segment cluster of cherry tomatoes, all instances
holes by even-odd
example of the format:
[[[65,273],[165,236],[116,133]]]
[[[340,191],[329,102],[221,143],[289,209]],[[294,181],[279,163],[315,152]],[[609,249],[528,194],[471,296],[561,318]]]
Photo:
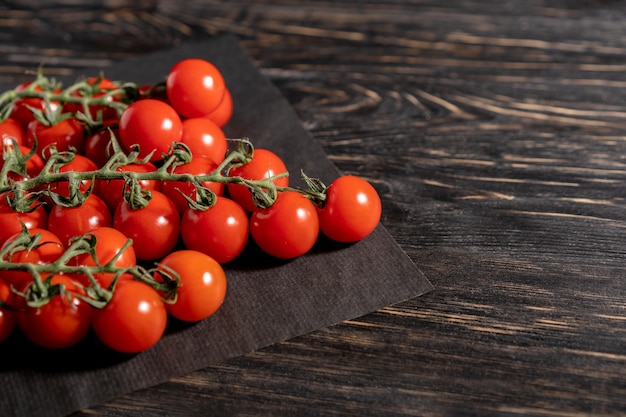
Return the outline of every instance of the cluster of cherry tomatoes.
[[[57,349],[76,345],[90,330],[110,349],[132,353],[152,347],[164,334],[169,316],[192,323],[209,317],[219,309],[225,298],[227,285],[223,265],[237,258],[251,241],[269,255],[287,260],[309,253],[321,234],[339,242],[356,242],[375,230],[381,215],[381,201],[369,182],[354,176],[341,176],[327,186],[309,178],[310,190],[291,188],[284,161],[272,150],[241,146],[234,152],[222,129],[232,114],[234,101],[218,68],[203,59],[186,59],[174,65],[162,83],[151,87],[111,81],[102,76],[90,78],[64,89],[42,76],[0,96],[0,134],[3,138],[0,207],[0,343],[10,337],[16,327],[32,342],[42,347]],[[184,149],[185,158],[174,158],[174,149]],[[148,262],[154,262],[154,269],[142,268]],[[210,196],[207,204],[202,195]]]

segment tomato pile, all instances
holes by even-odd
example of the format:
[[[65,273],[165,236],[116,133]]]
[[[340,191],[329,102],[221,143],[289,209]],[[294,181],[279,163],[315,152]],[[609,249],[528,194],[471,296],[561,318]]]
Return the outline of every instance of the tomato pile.
[[[216,65],[201,59],[185,59],[175,64],[160,83],[150,86],[109,80],[102,75],[81,80],[66,88],[40,73],[33,80],[0,94],[0,129],[2,157],[0,173],[0,344],[18,330],[35,345],[53,350],[74,346],[91,331],[104,345],[119,352],[134,353],[148,349],[162,338],[169,318],[193,323],[212,316],[223,305],[228,285],[223,265],[239,257],[247,245],[254,244],[270,256],[289,260],[304,255],[312,249],[321,234],[338,242],[355,242],[368,236],[376,227],[381,217],[381,202],[374,188],[361,177],[340,176],[328,185],[302,174],[306,188],[290,187],[288,171],[281,157],[270,149],[256,148],[248,138],[226,139],[223,129],[233,113],[232,95]]]

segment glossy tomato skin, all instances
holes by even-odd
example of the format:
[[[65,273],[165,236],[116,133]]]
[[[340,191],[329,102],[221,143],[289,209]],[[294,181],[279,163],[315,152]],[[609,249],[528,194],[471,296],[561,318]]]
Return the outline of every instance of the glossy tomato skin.
[[[209,256],[200,252],[191,250],[180,250],[167,255],[158,265],[157,270],[167,268],[175,271],[180,276],[180,286],[177,293],[177,300],[174,304],[167,303],[166,308],[169,314],[182,321],[195,322],[206,318],[214,314],[221,306],[226,296],[227,282],[224,271],[218,262]],[[159,281],[159,274],[155,272],[155,279]]]
[[[78,119],[72,118],[68,118],[60,121],[55,124],[48,126],[36,120],[31,121],[28,125],[26,133],[26,145],[33,148],[36,140],[37,152],[40,156],[46,158],[49,154],[49,146],[55,146],[58,152],[64,152],[73,149],[80,154],[84,153],[85,131],[85,127]]]
[[[0,138],[2,139],[2,143],[7,144],[12,144],[14,140],[18,145],[23,145],[25,142],[25,130],[20,123],[16,119],[8,118],[0,122]]]
[[[69,260],[71,265],[80,265],[89,266],[104,265],[115,259],[115,265],[120,268],[130,268],[137,265],[137,259],[134,248],[132,245],[121,251],[128,240],[128,237],[118,230],[111,227],[98,227],[88,233],[96,239],[95,254],[95,258],[89,254],[81,254]],[[115,275],[114,273],[94,273],[95,280],[104,288],[109,288]],[[120,279],[132,279],[131,275],[122,275]],[[89,281],[82,281],[83,285],[89,285]]]
[[[195,200],[196,196],[196,188],[191,184],[186,182],[165,180],[161,182],[161,192],[167,196],[176,206],[181,215],[186,211],[189,206],[188,202],[181,193]],[[196,176],[206,175],[211,173],[218,168],[217,164],[208,158],[198,156],[193,158],[190,162],[175,167],[172,172],[178,174],[190,174]],[[218,196],[223,195],[225,187],[223,183],[217,182],[204,181],[202,185],[212,191]]]
[[[134,102],[125,109],[120,118],[119,131],[121,144],[129,151],[135,144],[140,146],[139,158],[144,158],[153,151],[150,161],[158,161],[163,159],[162,154],[167,154],[173,141],[178,143],[183,133],[183,125],[179,115],[170,105],[160,100],[145,99]]]
[[[233,177],[237,176],[251,180],[263,180],[287,172],[287,168],[281,158],[273,152],[267,149],[257,148],[254,152],[252,160],[248,163],[230,170],[229,176]],[[230,183],[227,186],[228,193],[232,199],[242,206],[246,211],[251,212],[256,209],[251,192],[245,185]],[[274,181],[275,185],[281,187],[287,187],[290,179],[286,176],[278,178]]]
[[[186,248],[204,253],[214,259],[219,263],[223,264],[233,260],[242,252],[248,242],[249,232],[249,223],[248,214],[234,201],[225,197],[218,197],[214,205],[207,210],[198,210],[190,208],[183,213],[181,224],[181,237]]]
[[[232,116],[233,112],[234,105],[232,95],[229,89],[227,87],[224,92],[223,98],[217,108],[210,113],[205,116],[203,116],[209,119],[216,123],[218,126],[223,128],[230,120]]]
[[[342,176],[333,181],[329,186],[326,192],[326,200],[322,208],[318,208],[320,227],[323,234],[333,240],[348,243],[360,240],[372,233],[380,221],[382,210],[380,198],[373,186],[365,180],[356,176]]]
[[[17,310],[17,322],[20,329],[29,340],[39,346],[49,349],[63,349],[73,346],[82,340],[90,329],[92,315],[94,311],[91,306],[75,295],[85,295],[69,275],[56,274],[51,277],[51,284],[64,284],[66,292],[65,296],[56,295],[47,303],[40,307],[30,307],[26,305],[24,299],[16,296]]]
[[[207,118],[200,117],[187,119],[183,121],[183,132],[181,142],[189,147],[194,157],[201,156],[208,158],[219,164],[224,160],[228,149],[228,145],[226,137],[222,129],[215,123]]]
[[[81,236],[99,227],[109,227],[112,223],[112,215],[104,201],[95,194],[91,193],[87,198],[82,205],[74,207],[65,207],[58,205],[53,205],[48,216],[48,230],[52,232],[59,237],[66,247],[69,246],[70,242],[73,238]]]
[[[29,230],[29,235],[34,236],[37,234],[42,235],[38,245],[35,249],[27,250],[25,249],[8,253],[4,259],[13,263],[22,263],[49,264],[54,262],[65,252],[65,247],[62,241],[53,233],[46,229],[34,228]],[[0,271],[0,277],[8,283],[16,288],[20,288],[32,281],[32,277],[30,273],[25,271],[10,270]],[[4,244],[3,249],[17,238],[19,233],[8,238]]]
[[[98,168],[96,164],[88,158],[79,154],[75,154],[73,160],[59,168],[59,173],[72,172],[91,172],[97,170]],[[70,187],[68,181],[62,181],[50,184],[48,188],[51,192],[54,192],[61,196],[68,197],[70,196]],[[92,184],[92,179],[85,179],[80,182],[79,189],[82,194],[88,191]]]
[[[153,99],[143,99],[135,102],[128,106],[121,115],[119,123],[119,139],[124,148],[129,151],[134,145],[139,145],[140,149],[139,158],[143,159],[153,151],[150,161],[158,161],[162,159],[162,153],[167,154],[173,142],[180,142],[182,135],[182,122],[177,112],[168,104],[162,101]]]
[[[161,338],[165,331],[167,323],[167,312],[164,304],[159,294],[155,289],[143,282],[132,280],[124,280],[117,284],[112,298],[103,309],[96,310],[92,320],[92,327],[97,338],[106,346],[116,351],[124,353],[136,353],[144,351],[155,345]]]
[[[219,106],[223,98],[226,86],[222,74],[212,63],[201,59],[191,58],[178,61],[170,70],[166,79],[166,91],[168,100],[177,112],[186,118],[201,117],[208,115]]]
[[[22,223],[26,228],[31,229],[36,228],[45,229],[47,225],[47,219],[48,215],[43,206],[38,206],[34,211],[28,212],[17,212],[10,207],[6,199],[7,195],[8,194],[4,193],[0,195],[0,245],[2,245],[12,236],[21,232],[22,228]]]
[[[289,259],[297,257],[306,253],[313,247],[317,240],[319,232],[319,222],[315,206],[308,198],[296,191],[285,191],[280,193],[273,205],[265,209],[258,209],[252,213],[250,221],[250,232],[253,239],[262,250],[269,254],[278,258]]]
[[[123,200],[123,196],[125,184],[124,180],[97,180],[96,185],[96,192],[105,202],[111,211],[113,214],[117,207]],[[144,163],[134,163],[117,167],[115,170],[119,172],[149,173],[157,170],[156,166],[150,162],[146,162]],[[140,188],[144,190],[157,191],[161,191],[161,182],[156,180],[141,180],[139,183]]]
[[[180,216],[178,210],[172,201],[159,191],[153,191],[151,200],[145,208],[133,209],[125,202],[119,203],[113,218],[113,227],[132,239],[137,259],[147,261],[158,260],[173,250],[178,241],[180,230]]]
[[[6,305],[4,307],[0,304],[0,344],[10,337],[16,326],[16,315],[13,309],[15,306],[15,295],[8,284],[4,280],[0,278],[0,301]]]

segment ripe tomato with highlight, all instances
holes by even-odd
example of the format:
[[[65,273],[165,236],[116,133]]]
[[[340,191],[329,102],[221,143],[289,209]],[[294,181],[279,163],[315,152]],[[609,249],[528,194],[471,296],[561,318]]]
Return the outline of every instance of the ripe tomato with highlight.
[[[273,205],[264,209],[258,209],[252,213],[250,220],[250,232],[253,239],[262,250],[269,254],[278,258],[289,259],[304,255],[313,247],[317,240],[319,232],[319,223],[315,205],[306,197],[297,191],[285,191],[280,193]]]
[[[228,262],[236,258],[243,250],[248,242],[249,230],[249,221],[248,216],[244,209],[232,200],[225,197],[218,197],[214,205],[207,210],[199,210],[190,208],[183,213],[181,224],[181,235],[184,245],[189,249],[198,251],[210,256],[221,264]]]
[[[234,177],[237,176],[251,180],[261,180],[273,177],[287,172],[287,168],[282,160],[277,154],[267,149],[257,148],[254,152],[253,156],[250,162],[242,166],[231,169],[228,176]],[[228,193],[232,199],[242,206],[246,211],[251,212],[256,209],[252,194],[246,185],[230,183],[227,186]],[[274,180],[275,185],[281,187],[287,187],[289,183],[288,175]]]
[[[199,156],[207,157],[218,164],[224,160],[228,149],[228,145],[226,137],[222,129],[212,121],[206,118],[191,118],[183,121],[183,132],[181,142],[188,146],[194,157]]]
[[[360,177],[347,175],[335,179],[326,190],[326,199],[322,207],[318,208],[320,227],[323,234],[333,240],[341,242],[354,242],[362,239],[372,233],[380,221],[382,209],[380,197],[372,185]]]
[[[91,266],[104,265],[114,260],[114,266],[121,268],[130,268],[137,265],[137,259],[133,245],[126,246],[129,238],[121,232],[111,227],[99,227],[87,233],[96,239],[95,250],[95,258],[88,253],[78,255],[70,260],[70,264],[75,265]],[[109,288],[115,275],[114,273],[100,272],[94,274],[94,277],[102,287]],[[120,280],[131,279],[132,275],[124,274],[120,276]],[[89,281],[84,281],[83,285],[89,285]]]
[[[166,78],[166,91],[168,100],[177,112],[186,118],[206,116],[216,109],[222,101],[226,87],[224,79],[218,68],[208,61],[195,58],[189,58],[177,62],[170,70]]]
[[[227,282],[225,272],[217,261],[203,253],[191,250],[180,250],[167,255],[159,264],[155,273],[155,280],[160,280],[159,271],[174,271],[180,277],[180,285],[177,292],[177,300],[173,303],[166,303],[166,308],[169,314],[182,321],[195,322],[206,318],[214,314],[221,306],[226,296]]]
[[[119,204],[113,217],[113,227],[132,239],[136,255],[138,260],[150,261],[160,259],[173,250],[178,241],[180,230],[180,215],[174,203],[162,193],[158,191],[152,191],[152,197],[145,208],[132,209],[126,201]]]
[[[119,138],[122,145],[129,151],[135,144],[140,147],[139,158],[143,159],[151,153],[150,161],[158,161],[163,159],[162,154],[167,154],[173,142],[180,142],[182,135],[182,124],[179,114],[168,104],[162,101],[153,99],[143,99],[135,102],[128,106],[121,116],[119,122]]]
[[[141,281],[129,280],[119,281],[112,298],[104,308],[95,311],[92,321],[92,327],[97,338],[106,346],[116,351],[124,353],[136,353],[144,351],[155,345],[161,338],[165,331],[167,323],[167,311],[159,293],[149,285]]]
[[[81,236],[97,228],[111,226],[112,220],[111,214],[105,202],[95,194],[91,193],[81,205],[74,207],[66,207],[54,204],[51,208],[48,217],[48,230],[57,235],[66,246],[69,246],[70,242],[73,238]]]
[[[31,307],[27,305],[24,298],[16,296],[17,323],[20,329],[27,338],[36,345],[50,349],[64,349],[75,345],[83,339],[89,331],[94,310],[89,304],[79,298],[80,295],[85,296],[84,292],[69,275],[55,274],[50,279],[50,284],[62,287],[59,294],[55,295],[45,304],[39,307]],[[30,284],[24,291],[28,292],[35,284]]]

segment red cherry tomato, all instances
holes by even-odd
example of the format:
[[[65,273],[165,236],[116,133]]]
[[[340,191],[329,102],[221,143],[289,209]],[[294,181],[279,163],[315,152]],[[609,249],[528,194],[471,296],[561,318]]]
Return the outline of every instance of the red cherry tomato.
[[[19,145],[24,144],[25,140],[25,130],[20,123],[16,119],[8,118],[0,122],[0,138],[2,138],[2,143],[7,144],[13,144],[13,140]]]
[[[62,241],[53,233],[45,229],[34,228],[29,230],[30,236],[41,235],[41,239],[36,247],[30,250],[23,249],[8,253],[4,259],[9,262],[16,263],[50,264],[56,261],[65,251],[65,247]],[[32,280],[32,276],[29,272],[13,270],[0,271],[0,277],[8,283],[16,288],[21,288]],[[3,248],[15,241],[19,233],[8,238],[2,247]]]
[[[6,240],[22,231],[22,225],[29,229],[37,228],[44,229],[47,227],[47,213],[43,206],[38,206],[34,211],[28,212],[18,212],[12,209],[6,199],[8,193],[0,194],[0,245],[4,244]]]
[[[50,349],[61,349],[73,346],[83,339],[91,327],[91,319],[94,311],[92,307],[77,296],[85,294],[68,275],[56,274],[51,277],[51,284],[64,286],[64,293],[53,296],[47,303],[40,307],[28,307],[23,297],[16,297],[17,309],[17,322],[20,329],[29,340],[39,346]]]
[[[235,202],[225,197],[218,197],[214,205],[208,210],[198,210],[189,208],[182,216],[181,227],[181,235],[184,245],[189,249],[207,254],[221,264],[228,262],[236,258],[243,250],[247,244],[249,233],[249,222],[247,213]]]
[[[181,193],[189,197],[193,200],[196,196],[196,189],[192,184],[185,182],[164,180],[161,184],[161,190],[176,206],[181,215],[188,209],[188,202]],[[176,166],[171,172],[178,174],[190,174],[196,176],[206,175],[211,173],[216,169],[218,165],[210,159],[202,157],[194,157],[191,161],[185,164]],[[225,186],[220,182],[203,181],[202,185],[214,192],[218,196],[223,194]]]
[[[26,146],[33,147],[36,140],[37,153],[44,158],[48,155],[47,148],[51,146],[55,146],[58,152],[64,152],[73,149],[80,154],[84,152],[85,132],[85,127],[78,119],[72,118],[68,118],[60,121],[53,125],[48,126],[36,120],[31,121],[28,125],[26,133]]]
[[[354,176],[342,176],[332,182],[326,192],[326,200],[322,208],[318,208],[320,227],[323,234],[333,240],[341,242],[355,242],[369,235],[378,225],[381,215],[382,208],[380,199],[374,187],[364,179]]]
[[[59,168],[59,173],[72,172],[91,172],[99,169],[95,163],[85,156],[76,154],[73,160]],[[51,191],[65,197],[70,197],[70,187],[68,181],[61,181],[59,182],[50,184],[48,188]],[[81,193],[85,193],[90,188],[92,183],[92,179],[85,179],[80,182],[79,188]]]
[[[156,344],[161,339],[167,324],[167,312],[164,304],[158,292],[146,283],[132,280],[125,280],[118,283],[113,293],[113,297],[103,309],[96,310],[92,322],[92,327],[97,338],[106,346],[116,351],[127,353],[137,353],[148,349]]]
[[[114,213],[119,203],[123,201],[124,190],[125,184],[124,180],[97,180],[96,187],[96,192],[106,203],[112,213]],[[144,163],[135,163],[122,166],[116,168],[116,171],[123,172],[150,173],[157,170],[156,166],[150,162]],[[156,180],[141,180],[139,183],[140,188],[144,190],[157,191],[161,191],[161,182]]]
[[[137,262],[135,251],[133,246],[124,247],[129,238],[121,232],[111,227],[100,227],[88,232],[96,239],[95,252],[95,258],[89,254],[81,254],[77,256],[69,262],[73,265],[78,265],[91,266],[104,265],[115,259],[114,265],[120,268],[128,268],[136,266]],[[94,277],[103,288],[109,288],[115,275],[114,273],[94,273]],[[120,279],[131,279],[133,276],[125,274],[120,277]],[[89,281],[83,281],[83,285],[89,285]]]
[[[178,241],[180,230],[180,215],[174,203],[159,191],[152,191],[152,197],[147,206],[140,209],[131,209],[127,202],[119,203],[113,218],[113,227],[132,239],[137,259],[147,261],[160,259],[173,250]]]
[[[182,135],[182,122],[177,112],[167,103],[153,99],[143,99],[133,103],[122,113],[119,124],[120,143],[129,151],[135,145],[139,145],[140,149],[139,158],[143,158],[154,151],[150,159],[152,161],[162,160],[162,154],[169,151],[172,142],[180,142]]]
[[[212,121],[206,118],[191,118],[183,121],[183,132],[181,142],[189,147],[194,157],[199,156],[207,157],[218,164],[223,161],[228,150],[228,144],[223,130],[216,124]]]
[[[226,86],[222,75],[218,69],[210,62],[200,59],[191,58],[182,60],[175,64],[168,73],[166,80],[166,91],[168,100],[177,112],[186,118],[201,117],[208,115],[218,107],[222,100]]]
[[[15,296],[10,287],[4,280],[0,278],[0,343],[1,343],[8,339],[14,331],[16,324],[16,318],[14,309],[15,305]]]
[[[252,238],[262,250],[275,257],[286,259],[298,257],[308,252],[314,245],[317,239],[319,231],[319,224],[315,206],[308,198],[296,191],[286,191],[280,193],[273,205],[265,209],[258,209],[252,213],[250,221],[250,230]]]
[[[159,280],[159,270],[165,270],[170,269],[176,272],[180,278],[180,286],[177,292],[177,301],[172,304],[166,303],[166,308],[169,314],[182,321],[195,322],[206,318],[214,314],[221,307],[226,295],[227,282],[224,271],[217,261],[203,253],[190,250],[179,250],[168,255],[158,264],[154,279]]]
[[[113,135],[116,139],[120,136],[117,127],[111,121],[102,128],[91,134],[86,138],[83,152],[85,156],[93,161],[99,167],[103,166],[108,162],[110,155],[110,149],[109,145]]]
[[[281,158],[273,152],[267,149],[257,148],[254,152],[252,160],[248,163],[239,167],[232,169],[228,175],[232,177],[237,176],[251,180],[262,180],[268,178],[287,172],[287,168]],[[246,211],[251,212],[256,209],[251,193],[245,185],[229,183],[226,187],[231,198],[243,207]],[[289,183],[289,178],[285,176],[276,179],[274,182],[276,186],[287,187]]]
[[[207,115],[205,117],[211,120],[216,123],[220,127],[224,127],[228,123],[231,118],[233,111],[233,101],[232,96],[229,89],[227,87],[224,92],[224,96],[221,102],[217,108]]]
[[[16,101],[12,107],[10,114],[10,118],[18,121],[24,129],[27,129],[28,124],[34,119],[33,111],[30,109],[35,109],[47,113],[50,111],[55,112],[60,108],[61,104],[56,101],[50,101],[46,104],[45,100],[37,97],[33,97],[29,98],[23,98]],[[22,91],[28,88],[31,84],[31,82],[25,82],[16,87],[14,91]],[[41,87],[36,86],[34,90],[39,92],[43,91]]]
[[[97,228],[111,226],[112,220],[111,214],[105,202],[99,197],[92,193],[87,198],[82,205],[74,207],[64,207],[56,204],[52,206],[48,218],[48,230],[58,236],[67,247],[73,238],[81,236]]]

